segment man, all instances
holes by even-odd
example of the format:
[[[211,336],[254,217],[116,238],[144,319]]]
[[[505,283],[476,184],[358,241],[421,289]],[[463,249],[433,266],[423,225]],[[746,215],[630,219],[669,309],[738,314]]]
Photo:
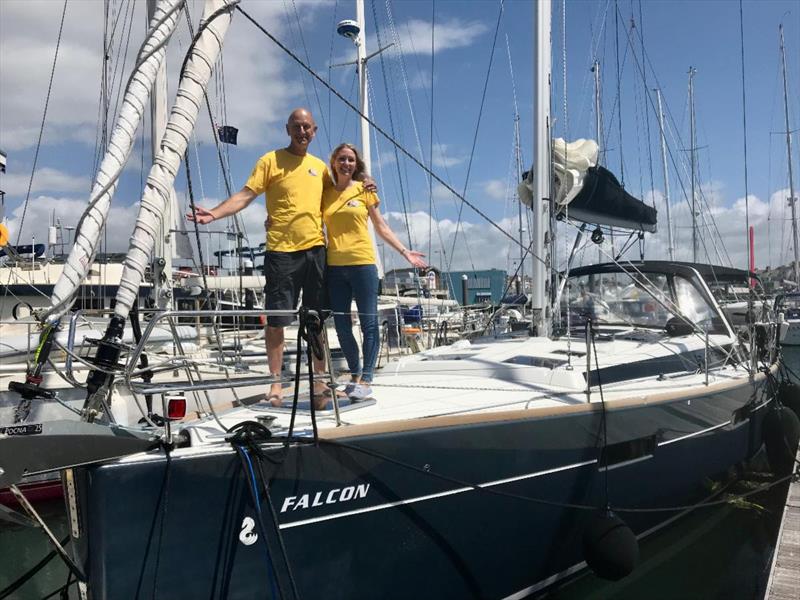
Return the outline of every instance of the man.
[[[321,201],[326,165],[323,161],[308,153],[308,147],[318,129],[310,111],[299,107],[290,114],[285,127],[291,143],[285,148],[269,152],[259,159],[244,187],[211,210],[196,208],[197,223],[204,224],[235,214],[245,208],[261,193],[265,193],[269,225],[267,233],[265,264],[265,309],[270,310],[295,310],[301,288],[304,306],[316,310],[322,309],[323,280],[326,261],[325,242],[322,230]],[[269,316],[267,321],[266,342],[269,367],[273,377],[280,378],[283,359],[284,339],[284,327],[292,322],[293,317]],[[282,406],[282,386],[280,382],[273,382],[266,400],[273,406]],[[323,409],[327,404],[327,390],[320,381],[313,396],[316,409]],[[315,373],[324,374],[324,362],[314,357]],[[191,213],[186,218],[193,220]]]

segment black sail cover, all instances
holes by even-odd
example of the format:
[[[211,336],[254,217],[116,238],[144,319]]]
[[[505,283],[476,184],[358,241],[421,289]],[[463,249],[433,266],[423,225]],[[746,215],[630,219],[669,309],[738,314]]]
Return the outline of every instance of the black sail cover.
[[[562,212],[568,211],[569,218],[593,224],[605,225],[614,227],[655,233],[657,229],[657,210],[626,192],[612,173],[600,165],[588,169],[581,190],[567,206],[560,207]]]

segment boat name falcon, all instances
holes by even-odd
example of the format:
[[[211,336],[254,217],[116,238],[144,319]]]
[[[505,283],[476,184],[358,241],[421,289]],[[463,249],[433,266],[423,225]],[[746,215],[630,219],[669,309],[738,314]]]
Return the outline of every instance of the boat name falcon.
[[[370,484],[358,484],[360,485],[333,489],[328,492],[323,502],[323,496],[324,492],[316,492],[313,496],[313,502],[311,499],[311,494],[304,494],[300,496],[289,496],[285,498],[280,512],[283,513],[289,510],[294,511],[300,509],[304,509],[354,500],[366,497],[368,493]]]

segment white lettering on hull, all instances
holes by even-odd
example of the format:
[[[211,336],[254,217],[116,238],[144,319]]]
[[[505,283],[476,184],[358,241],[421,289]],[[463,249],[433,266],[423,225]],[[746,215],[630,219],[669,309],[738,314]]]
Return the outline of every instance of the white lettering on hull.
[[[350,486],[342,488],[335,488],[327,492],[317,492],[313,494],[305,494],[298,496],[287,496],[284,500],[280,512],[284,513],[288,511],[294,512],[294,511],[307,509],[310,507],[317,507],[366,498],[369,490],[370,484],[361,484],[354,486]]]

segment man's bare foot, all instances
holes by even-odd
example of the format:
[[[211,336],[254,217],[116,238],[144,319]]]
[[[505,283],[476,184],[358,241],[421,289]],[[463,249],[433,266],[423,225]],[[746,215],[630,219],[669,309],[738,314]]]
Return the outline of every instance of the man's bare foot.
[[[321,410],[325,410],[331,397],[328,393],[323,393],[321,394],[313,394],[312,398],[314,409],[318,411]]]
[[[282,395],[271,393],[266,396],[265,401],[269,403],[272,407],[282,407]]]

